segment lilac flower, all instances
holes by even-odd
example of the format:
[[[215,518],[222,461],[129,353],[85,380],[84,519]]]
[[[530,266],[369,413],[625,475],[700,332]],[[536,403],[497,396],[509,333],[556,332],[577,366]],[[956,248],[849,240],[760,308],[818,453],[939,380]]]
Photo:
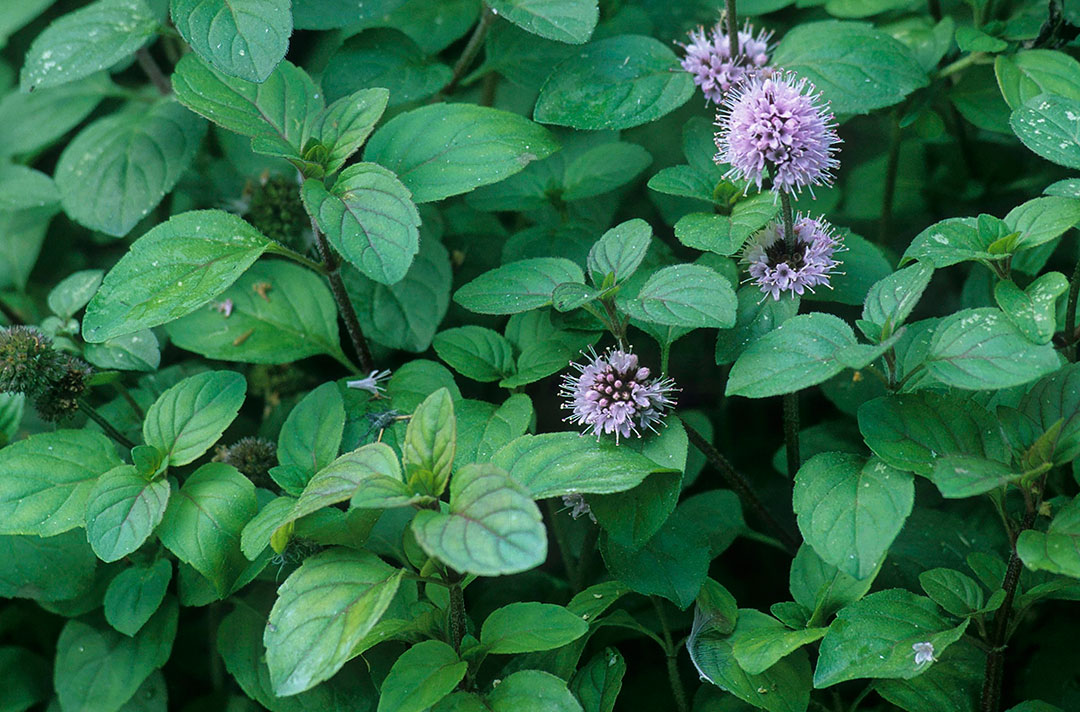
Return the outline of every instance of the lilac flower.
[[[729,94],[722,105],[717,122],[720,129],[715,138],[719,152],[714,158],[715,162],[731,165],[726,176],[754,183],[760,190],[766,168],[771,172],[773,188],[790,193],[808,187],[812,194],[814,185],[830,185],[838,162],[834,155],[839,138],[835,130],[836,123],[828,105],[810,82],[791,73],[774,72],[770,75],[752,78]]]
[[[571,364],[581,375],[564,375],[560,396],[570,399],[561,406],[574,412],[564,420],[585,426],[585,433],[614,434],[617,442],[620,437],[641,436],[641,430],[648,429],[656,432],[655,425],[662,422],[666,410],[674,406],[676,402],[669,396],[678,390],[671,378],[650,378],[650,369],[639,366],[637,355],[620,349],[609,349],[600,356],[590,349],[588,364]]]
[[[581,494],[576,493],[562,496],[564,506],[570,509],[570,515],[575,521],[586,514],[594,524],[597,521],[595,516],[591,511],[591,507]]]
[[[773,33],[762,30],[754,37],[752,26],[747,22],[742,30],[738,32],[739,51],[732,59],[729,35],[723,29],[723,24],[719,23],[707,32],[703,26],[689,32],[690,43],[682,46],[686,54],[681,63],[683,69],[692,74],[695,84],[701,87],[707,100],[719,104],[723,99],[725,94],[748,78],[760,75],[769,60],[768,42]]]
[[[213,308],[223,315],[226,318],[230,317],[234,307],[234,304],[230,297],[220,302],[212,302]]]
[[[743,249],[741,262],[746,265],[752,282],[760,286],[762,292],[778,300],[782,292],[789,291],[799,296],[817,286],[829,286],[830,277],[841,263],[833,255],[842,249],[841,239],[834,233],[832,226],[822,218],[813,219],[807,216],[797,215],[794,221],[795,249],[791,252],[784,239],[784,227],[781,220],[776,220],[751,237]]]
[[[366,391],[375,396],[380,396],[385,389],[379,383],[390,376],[391,371],[387,370],[380,371],[372,370],[367,377],[361,379],[348,381],[346,383],[347,387]]]
[[[934,645],[930,642],[917,642],[912,645],[912,648],[915,653],[914,662],[916,666],[937,660],[934,656]]]

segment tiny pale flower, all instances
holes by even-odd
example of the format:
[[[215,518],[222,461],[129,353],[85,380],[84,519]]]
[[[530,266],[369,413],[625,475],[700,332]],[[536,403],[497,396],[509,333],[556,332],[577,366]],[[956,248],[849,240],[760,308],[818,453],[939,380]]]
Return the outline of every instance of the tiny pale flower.
[[[595,433],[598,439],[603,434],[614,434],[617,442],[620,437],[641,436],[644,428],[656,432],[655,426],[661,423],[666,413],[675,403],[671,396],[677,389],[671,378],[650,378],[651,372],[647,367],[640,366],[637,355],[620,349],[609,349],[599,356],[590,349],[588,362],[584,364],[571,363],[580,375],[564,375],[560,395],[568,399],[561,407],[574,411],[565,420],[585,427],[584,433]]]
[[[391,374],[391,370],[373,370],[364,378],[345,382],[347,387],[366,391],[375,396],[381,395],[385,389],[379,383],[388,378]]]
[[[842,250],[842,243],[830,224],[822,218],[813,219],[808,216],[797,215],[794,221],[795,249],[791,252],[784,239],[784,225],[779,219],[771,223],[750,238],[743,249],[741,263],[747,266],[750,281],[759,286],[762,292],[778,301],[783,291],[799,295],[818,286],[829,286],[830,279],[841,263],[834,258],[835,253]]]
[[[689,33],[690,42],[682,46],[686,54],[680,63],[683,69],[692,74],[695,84],[701,88],[707,101],[719,104],[726,94],[748,78],[758,76],[769,62],[769,41],[773,33],[762,30],[754,35],[753,28],[748,21],[738,33],[739,51],[732,59],[729,35],[724,30],[723,23],[717,23],[709,32],[700,26]]]
[[[840,140],[835,130],[836,122],[828,104],[809,81],[789,72],[776,71],[749,80],[728,94],[717,117],[718,132],[715,138],[719,153],[713,158],[717,163],[731,165],[726,177],[754,183],[760,191],[766,170],[771,172],[773,189],[790,193],[818,185],[830,185],[838,162],[834,155]]]
[[[587,515],[594,524],[597,521],[595,516],[592,512],[590,506],[582,494],[576,494],[563,495],[562,499],[564,506],[570,509],[570,516],[575,520]]]
[[[919,642],[913,644],[912,648],[915,653],[914,659],[915,665],[919,665],[937,660],[934,656],[934,645],[930,642]]]

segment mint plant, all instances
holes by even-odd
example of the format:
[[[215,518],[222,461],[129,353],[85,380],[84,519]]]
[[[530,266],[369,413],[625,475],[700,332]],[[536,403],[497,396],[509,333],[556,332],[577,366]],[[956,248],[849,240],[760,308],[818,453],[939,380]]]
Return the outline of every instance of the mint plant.
[[[1080,200],[1080,13],[1060,0],[944,1],[850,0],[659,3],[647,0],[25,0],[0,6],[0,681],[0,711],[108,712],[204,709],[361,712],[737,712],[1042,712],[1080,709],[1075,602],[1080,596],[1080,372],[1077,364]]]

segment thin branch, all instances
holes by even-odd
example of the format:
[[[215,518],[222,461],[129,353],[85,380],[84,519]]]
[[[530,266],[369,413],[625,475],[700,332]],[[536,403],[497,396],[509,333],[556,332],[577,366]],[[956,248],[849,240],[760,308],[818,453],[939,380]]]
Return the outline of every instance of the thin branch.
[[[729,38],[729,49],[731,58],[738,56],[740,47],[737,28],[737,17],[736,4],[735,0],[726,0],[725,7],[725,14],[727,27],[727,31]]]
[[[136,60],[140,67],[157,89],[163,96],[167,96],[172,93],[172,89],[170,80],[163,72],[146,47],[143,47],[135,52]]]
[[[78,401],[79,410],[83,412],[103,430],[106,435],[110,437],[122,446],[128,449],[134,448],[136,444],[126,437],[98,412],[83,398],[79,398]]]
[[[337,256],[314,220],[312,218],[311,225],[315,239],[315,243],[323,263],[323,268],[328,279],[333,295],[346,326],[347,330],[364,372],[374,371],[374,362],[354,308],[345,288],[340,272],[340,263]]]
[[[686,695],[677,666],[678,649],[674,644],[667,618],[663,611],[662,602],[655,596],[649,596],[655,608],[662,630],[663,638],[665,645],[666,664],[669,681],[679,712],[689,712]]]
[[[680,418],[690,441],[724,477],[729,487],[736,492],[740,499],[754,511],[762,521],[769,525],[777,534],[791,554],[799,548],[799,542],[769,511],[755,493],[750,484],[713,445],[684,419]]]
[[[485,4],[482,9],[480,18],[461,55],[453,68],[452,77],[445,87],[436,95],[436,99],[448,94],[452,94],[457,88],[460,82],[475,59],[482,46],[487,33],[496,16]]]
[[[786,457],[787,461],[788,475],[794,478],[801,465],[799,437],[800,420],[799,415],[799,392],[793,392],[782,395],[783,407],[783,422]]]

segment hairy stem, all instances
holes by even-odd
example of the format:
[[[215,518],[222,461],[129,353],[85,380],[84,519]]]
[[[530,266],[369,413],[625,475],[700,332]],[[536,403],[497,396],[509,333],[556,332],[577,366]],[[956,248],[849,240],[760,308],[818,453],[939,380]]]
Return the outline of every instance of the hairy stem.
[[[727,31],[729,38],[729,42],[730,56],[733,58],[737,56],[740,50],[737,28],[737,17],[736,4],[735,0],[725,0],[725,12]]]
[[[565,571],[568,582],[572,584],[578,578],[565,529],[562,524],[554,499],[546,499],[545,506],[550,522],[550,528],[555,539]]]
[[[323,263],[323,270],[328,279],[332,294],[341,314],[363,371],[368,372],[374,370],[374,362],[354,308],[348,295],[340,274],[340,263],[337,256],[314,220],[312,218],[311,225],[315,238],[315,243]]]
[[[594,524],[586,529],[585,537],[582,544],[582,548],[580,557],[578,561],[572,581],[572,589],[575,594],[583,590],[588,579],[588,574],[591,567],[592,559],[595,552],[599,533],[599,527]]]
[[[172,89],[170,81],[155,61],[147,48],[143,47],[135,52],[136,60],[140,67],[157,89],[163,96],[167,96],[172,93]]]
[[[449,82],[439,93],[436,98],[440,98],[444,95],[453,93],[480,51],[487,33],[496,16],[485,4],[482,9],[480,18],[461,55],[453,68],[453,73]]]
[[[314,271],[323,275],[327,274],[327,270],[324,264],[311,259],[304,255],[285,246],[278,243],[272,243],[266,252],[285,257]]]
[[[650,596],[660,622],[665,645],[666,663],[670,686],[679,712],[689,712],[686,695],[677,666],[678,649],[674,644],[669,625],[660,600],[655,596]]]
[[[722,475],[730,488],[737,493],[741,500],[753,510],[763,522],[769,525],[777,534],[791,554],[798,548],[799,542],[769,511],[753,490],[750,484],[712,444],[689,424],[685,419],[681,419],[690,441]]]
[[[779,194],[781,203],[785,245],[786,249],[788,253],[794,253],[797,247],[794,229],[794,219],[792,201],[789,193],[780,189]]]
[[[799,414],[799,397],[798,392],[783,394],[783,425],[788,474],[793,478],[801,465],[799,434],[800,423]]]
[[[1076,333],[1076,323],[1077,301],[1080,294],[1080,261],[1079,259],[1072,275],[1068,297],[1064,328],[1065,354],[1070,361],[1075,361],[1077,356]]]
[[[890,116],[891,132],[889,150],[886,169],[886,179],[878,232],[878,243],[883,246],[888,242],[894,202],[897,178],[901,138],[901,130],[897,116],[894,111]]]
[[[1014,540],[1002,587],[1005,592],[1005,598],[996,612],[992,623],[980,705],[981,712],[995,712],[999,710],[1004,667],[1004,653],[1011,610],[1023,564],[1016,552]],[[1037,510],[1033,507],[1029,507],[1019,531],[1029,529],[1033,524]]]
[[[92,407],[84,398],[77,398],[79,410],[83,412],[103,430],[105,434],[122,446],[128,449],[134,448],[136,444],[125,436]]]
[[[462,589],[459,580],[455,580],[449,586],[449,611],[451,642],[456,652],[460,652],[460,648],[465,632],[466,626],[465,609]]]

